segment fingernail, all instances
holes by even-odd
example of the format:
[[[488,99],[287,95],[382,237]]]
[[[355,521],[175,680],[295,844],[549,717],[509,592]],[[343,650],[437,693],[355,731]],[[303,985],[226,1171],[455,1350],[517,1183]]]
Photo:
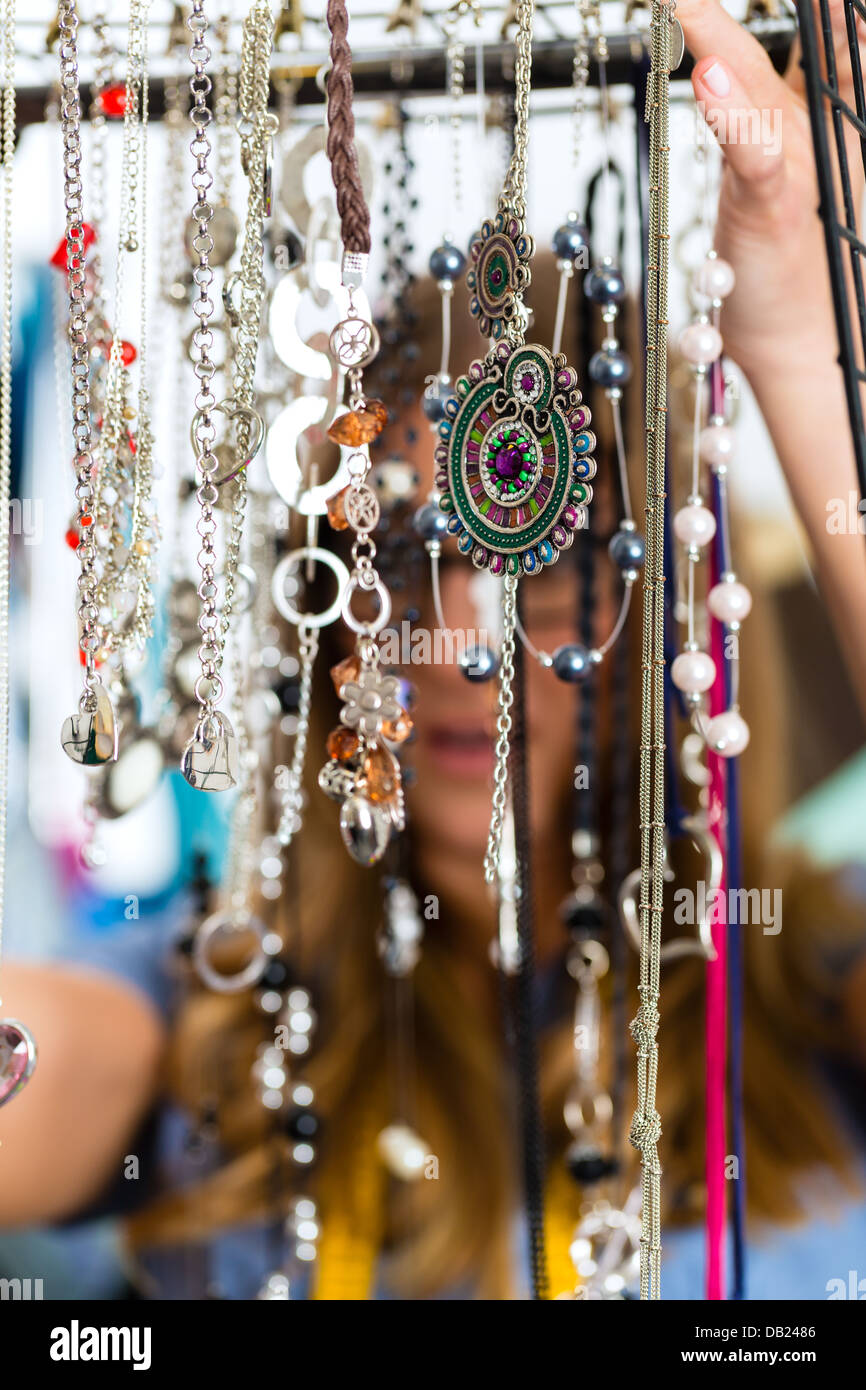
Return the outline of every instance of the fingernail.
[[[702,82],[716,96],[721,98],[729,95],[731,88],[730,80],[724,67],[719,62],[714,62],[702,75]]]

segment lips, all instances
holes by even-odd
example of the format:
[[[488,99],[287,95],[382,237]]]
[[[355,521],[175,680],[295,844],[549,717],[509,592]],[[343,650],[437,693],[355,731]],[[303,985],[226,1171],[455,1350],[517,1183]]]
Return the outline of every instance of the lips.
[[[482,723],[461,725],[438,725],[430,727],[424,732],[424,740],[432,759],[442,771],[452,776],[473,780],[487,777],[493,768],[494,758],[492,735]]]

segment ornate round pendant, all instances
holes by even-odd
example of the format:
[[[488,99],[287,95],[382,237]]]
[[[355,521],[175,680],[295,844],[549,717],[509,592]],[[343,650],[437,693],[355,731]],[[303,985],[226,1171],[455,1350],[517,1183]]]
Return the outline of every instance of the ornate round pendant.
[[[557,560],[560,552],[572,544],[574,531],[586,525],[596,465],[591,455],[596,441],[589,427],[590,416],[577,385],[577,376],[562,353],[554,357],[544,346],[499,343],[485,361],[472,361],[466,375],[456,380],[456,395],[447,401],[435,454],[441,510],[448,515],[448,530],[478,568],[488,567],[494,574],[532,574]]]

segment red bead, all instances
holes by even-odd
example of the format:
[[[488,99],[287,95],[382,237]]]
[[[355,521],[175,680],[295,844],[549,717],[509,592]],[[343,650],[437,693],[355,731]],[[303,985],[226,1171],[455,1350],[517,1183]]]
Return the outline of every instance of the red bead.
[[[125,340],[121,340],[121,359],[124,366],[129,366],[137,359],[137,350],[133,344]]]
[[[98,100],[103,113],[109,117],[122,117],[126,114],[127,90],[125,85],[119,84],[105,89],[99,96]]]
[[[63,271],[68,271],[67,254],[67,240],[64,235],[50,259],[50,264]],[[96,233],[93,227],[85,221],[82,225],[82,246],[85,256],[88,249],[96,241]]]
[[[80,543],[80,537],[78,532],[75,528],[71,527],[65,532],[65,539],[66,543],[71,549],[76,550]]]

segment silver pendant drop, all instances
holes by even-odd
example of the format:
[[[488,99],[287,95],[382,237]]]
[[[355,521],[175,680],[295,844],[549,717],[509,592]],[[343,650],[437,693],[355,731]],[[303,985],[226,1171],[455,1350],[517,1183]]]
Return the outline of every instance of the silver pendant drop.
[[[100,681],[95,681],[92,687],[82,695],[78,713],[70,716],[64,722],[61,733],[61,743],[64,751],[71,760],[80,765],[97,766],[117,760],[118,750],[118,729],[110,696]]]
[[[195,789],[214,792],[229,790],[238,784],[239,776],[237,739],[231,724],[224,714],[216,711],[203,717],[197,724],[192,737],[185,747],[181,761],[181,771],[187,782]]]
[[[0,1019],[0,1107],[22,1090],[35,1069],[37,1058],[37,1051],[34,1038],[26,1026],[14,1019]]]

